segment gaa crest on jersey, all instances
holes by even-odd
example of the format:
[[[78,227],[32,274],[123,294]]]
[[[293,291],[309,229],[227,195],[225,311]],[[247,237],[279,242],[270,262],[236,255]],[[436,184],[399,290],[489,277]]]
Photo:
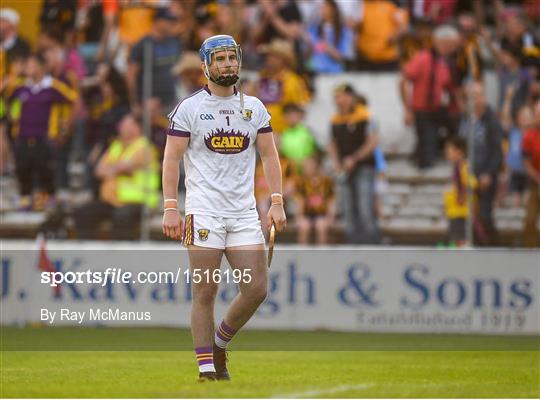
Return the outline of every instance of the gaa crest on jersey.
[[[242,118],[247,121],[251,121],[253,111],[250,109],[244,109],[242,112]]]
[[[249,134],[233,130],[217,129],[216,131],[212,130],[210,133],[206,134],[204,139],[206,145],[209,150],[222,154],[237,154],[247,149],[250,142]]]
[[[208,229],[200,229],[197,231],[199,240],[204,241],[205,241],[208,239],[209,231]]]

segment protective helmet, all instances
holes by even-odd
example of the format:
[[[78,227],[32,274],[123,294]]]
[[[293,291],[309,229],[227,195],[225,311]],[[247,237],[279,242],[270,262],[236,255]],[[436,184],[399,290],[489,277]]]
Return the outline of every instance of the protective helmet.
[[[206,78],[219,85],[224,86],[233,86],[238,80],[242,62],[242,54],[241,49],[232,36],[226,35],[216,35],[206,39],[202,44],[199,53],[201,61],[205,63],[204,75],[205,73]],[[209,67],[212,61],[212,55],[219,51],[223,51],[224,50],[229,50],[235,52],[238,62],[238,73],[233,75],[220,75],[215,79],[210,75],[208,67]]]

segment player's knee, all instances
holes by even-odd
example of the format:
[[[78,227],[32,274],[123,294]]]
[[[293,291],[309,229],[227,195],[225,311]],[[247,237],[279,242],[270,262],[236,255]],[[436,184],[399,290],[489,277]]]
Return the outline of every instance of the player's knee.
[[[249,292],[249,296],[250,300],[254,302],[255,304],[259,304],[263,303],[267,296],[267,288],[266,284],[264,285],[257,285],[251,288]]]
[[[202,305],[213,305],[217,294],[217,286],[211,284],[205,285],[195,285],[193,291],[193,301],[198,303]]]

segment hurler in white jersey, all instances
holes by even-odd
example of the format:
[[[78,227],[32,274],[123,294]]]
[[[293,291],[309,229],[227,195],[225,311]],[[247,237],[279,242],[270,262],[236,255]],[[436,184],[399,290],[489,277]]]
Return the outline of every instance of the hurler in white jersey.
[[[180,102],[169,115],[170,120],[163,164],[163,186],[164,202],[163,231],[168,237],[182,241],[188,248],[191,272],[199,274],[202,279],[192,282],[191,328],[199,372],[199,381],[231,380],[226,364],[226,347],[237,331],[250,319],[267,295],[267,274],[264,239],[254,197],[254,178],[257,149],[261,158],[268,183],[272,191],[272,205],[266,217],[269,227],[273,222],[279,232],[285,227],[286,218],[283,206],[281,172],[278,154],[274,143],[269,114],[260,100],[237,91],[235,86],[241,67],[241,49],[230,35],[216,35],[205,40],[200,48],[201,66],[208,80],[207,86]],[[219,281],[213,271],[219,270],[224,253],[235,274],[226,276],[239,276],[239,293],[233,300],[220,324],[214,328],[214,303]],[[183,157],[186,179],[185,220],[179,215],[177,199],[180,161]]]

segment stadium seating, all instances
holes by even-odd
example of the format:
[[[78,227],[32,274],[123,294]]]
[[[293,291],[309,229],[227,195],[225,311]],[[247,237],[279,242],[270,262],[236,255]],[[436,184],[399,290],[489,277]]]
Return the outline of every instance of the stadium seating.
[[[442,193],[447,186],[450,174],[449,166],[441,163],[428,172],[418,172],[405,158],[389,159],[387,176],[388,186],[380,196],[381,219],[380,224],[385,244],[418,245],[433,245],[444,242],[448,224],[442,206]],[[46,212],[22,212],[17,210],[17,189],[15,180],[11,177],[2,176],[0,180],[1,195],[0,200],[0,236],[4,238],[33,238],[42,227],[47,218]],[[508,198],[504,199],[500,208],[495,211],[496,224],[501,238],[501,245],[519,245],[525,214],[525,209],[512,207]],[[70,184],[69,201],[64,205],[68,215],[70,210],[89,200],[91,195],[84,187],[84,164],[72,163],[69,168]],[[150,216],[150,238],[156,240],[165,240],[162,234],[161,221],[161,210],[155,210]],[[342,221],[338,221],[331,229],[330,236],[333,243],[342,243],[346,240]],[[279,242],[294,243],[296,238],[296,225],[291,217],[287,230],[278,237]],[[105,239],[110,235],[111,224],[101,224],[99,237]]]

